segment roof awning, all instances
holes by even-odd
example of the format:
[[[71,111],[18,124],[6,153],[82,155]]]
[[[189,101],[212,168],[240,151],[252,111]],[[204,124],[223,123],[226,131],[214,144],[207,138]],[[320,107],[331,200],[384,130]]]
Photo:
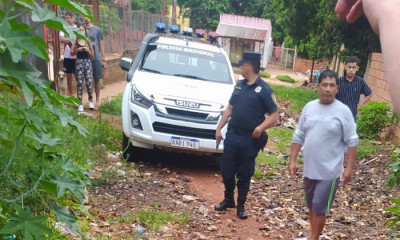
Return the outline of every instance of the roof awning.
[[[268,31],[267,29],[262,29],[246,26],[235,25],[222,23],[219,23],[218,27],[216,31],[220,37],[229,37],[245,39],[252,40],[261,41],[265,41]]]

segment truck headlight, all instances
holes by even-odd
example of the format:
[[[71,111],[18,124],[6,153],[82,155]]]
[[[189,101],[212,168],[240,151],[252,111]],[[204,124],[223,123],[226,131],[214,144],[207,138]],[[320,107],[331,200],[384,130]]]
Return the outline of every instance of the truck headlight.
[[[140,106],[147,109],[151,107],[153,102],[146,97],[133,85],[132,87],[131,94],[131,102]]]

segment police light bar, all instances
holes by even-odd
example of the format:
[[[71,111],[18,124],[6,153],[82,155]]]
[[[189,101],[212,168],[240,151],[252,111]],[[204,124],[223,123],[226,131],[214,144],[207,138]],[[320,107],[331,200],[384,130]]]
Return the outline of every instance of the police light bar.
[[[158,22],[157,24],[156,22],[156,32],[165,32],[166,28],[166,25],[163,23]]]
[[[169,28],[170,32],[173,33],[179,33],[179,26],[177,25],[170,25]]]
[[[191,28],[185,27],[183,30],[183,34],[188,36],[192,36],[193,32],[193,29]]]
[[[195,32],[198,38],[199,37],[204,37],[205,35],[205,30],[203,29],[196,29],[196,32]]]
[[[215,39],[215,41],[218,37],[218,34],[215,32],[209,32],[208,37],[211,39]]]

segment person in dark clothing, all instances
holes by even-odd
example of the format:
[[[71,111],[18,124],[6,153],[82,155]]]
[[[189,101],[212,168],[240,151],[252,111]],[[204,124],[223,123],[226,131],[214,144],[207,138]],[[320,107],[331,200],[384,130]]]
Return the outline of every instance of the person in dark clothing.
[[[372,91],[365,80],[361,77],[356,74],[359,69],[359,59],[355,56],[349,56],[346,61],[345,70],[345,74],[339,78],[339,90],[336,96],[336,100],[337,99],[349,107],[352,112],[355,123],[356,122],[358,110],[367,102],[371,99],[372,95]],[[361,94],[365,96],[361,102],[360,100]]]
[[[75,67],[75,72],[77,84],[77,96],[80,101],[82,101],[83,95],[83,80],[86,79],[86,86],[88,94],[89,102],[89,109],[94,109],[93,98],[93,87],[92,89],[93,71],[92,64],[90,59],[93,58],[94,52],[90,40],[81,39],[77,37],[71,48],[71,54],[77,56]],[[84,24],[78,24],[78,27],[81,33],[85,35],[88,39],[88,32]],[[84,112],[83,105],[78,106],[78,112]]]
[[[269,85],[259,77],[261,54],[257,52],[244,52],[243,59],[239,61],[242,75],[244,80],[239,81],[235,87],[226,110],[224,112],[216,130],[216,135],[217,147],[222,138],[221,130],[226,124],[230,117],[226,138],[223,143],[224,149],[220,165],[221,173],[225,189],[224,200],[214,208],[218,211],[223,211],[229,208],[235,208],[234,193],[236,184],[238,189],[237,206],[237,216],[241,219],[246,219],[248,216],[244,207],[250,185],[250,181],[255,169],[255,158],[257,157],[259,150],[264,148],[268,138],[266,133],[266,129],[272,126],[278,119],[278,109],[275,96]],[[237,185],[235,178],[237,178]]]

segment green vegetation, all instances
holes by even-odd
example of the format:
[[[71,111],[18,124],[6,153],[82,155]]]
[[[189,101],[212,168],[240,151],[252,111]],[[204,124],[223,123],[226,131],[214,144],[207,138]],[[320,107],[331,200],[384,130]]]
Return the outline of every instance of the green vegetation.
[[[278,102],[280,98],[284,100],[289,100],[290,102],[290,108],[291,112],[296,113],[300,112],[306,104],[310,101],[319,98],[318,93],[315,92],[309,89],[300,88],[296,88],[284,86],[270,84],[278,100]]]
[[[268,164],[275,165],[279,163],[279,159],[278,159],[276,154],[271,154],[263,152],[260,151],[256,159],[256,164],[260,164],[260,165],[264,164]]]
[[[266,72],[260,72],[259,75],[264,78],[270,78],[271,76],[271,74]]]
[[[140,209],[134,213],[119,217],[114,220],[129,224],[131,224],[139,220],[141,224],[150,230],[155,231],[159,231],[160,227],[168,223],[178,224],[182,225],[186,225],[189,219],[189,215],[184,213],[173,213],[155,210],[156,209],[147,210],[149,209]]]
[[[82,104],[74,97],[64,97],[50,89],[50,82],[44,81],[39,77],[43,75],[22,57],[29,54],[31,58],[49,61],[48,46],[41,37],[34,35],[36,28],[45,25],[49,28],[64,32],[69,36],[73,34],[85,39],[81,33],[70,28],[66,21],[57,17],[47,4],[54,4],[93,19],[85,9],[77,3],[66,1],[47,0],[45,6],[32,1],[19,2],[2,0],[0,14],[0,32],[1,36],[0,67],[0,194],[0,233],[6,235],[15,235],[17,239],[32,239],[41,240],[58,234],[58,230],[52,227],[56,221],[70,228],[74,234],[83,234],[79,225],[79,219],[74,213],[83,208],[84,196],[88,194],[85,189],[90,183],[85,173],[93,162],[105,151],[93,150],[103,142],[103,138],[113,136],[108,133],[104,136],[99,126],[100,133],[90,132],[95,123],[87,124],[86,119],[76,115],[76,110],[72,111],[65,106]],[[23,20],[29,17],[34,22],[29,27]],[[113,145],[106,140],[105,145]],[[86,138],[87,133],[92,133]],[[98,145],[92,145],[96,141]]]
[[[98,107],[98,111],[104,113],[116,116],[121,116],[122,100],[122,93],[116,96],[111,98],[112,99],[107,98],[106,100],[103,100],[99,108]]]
[[[377,145],[371,140],[364,139],[360,139],[359,141],[359,145],[357,147],[357,159],[362,159],[366,157],[370,156],[376,152],[383,149],[383,146]]]
[[[277,147],[279,151],[283,153],[290,154],[290,147],[294,130],[292,129],[280,127],[273,127],[267,131],[269,136],[269,141],[273,141],[276,142]]]
[[[357,132],[362,139],[376,139],[380,138],[380,134],[382,133],[384,129],[390,125],[391,119],[389,116],[390,108],[386,102],[369,101],[367,104],[362,107],[359,111],[359,115],[357,119]]]
[[[279,75],[275,77],[276,79],[281,81],[291,83],[295,83],[296,81],[294,79],[287,75]]]

